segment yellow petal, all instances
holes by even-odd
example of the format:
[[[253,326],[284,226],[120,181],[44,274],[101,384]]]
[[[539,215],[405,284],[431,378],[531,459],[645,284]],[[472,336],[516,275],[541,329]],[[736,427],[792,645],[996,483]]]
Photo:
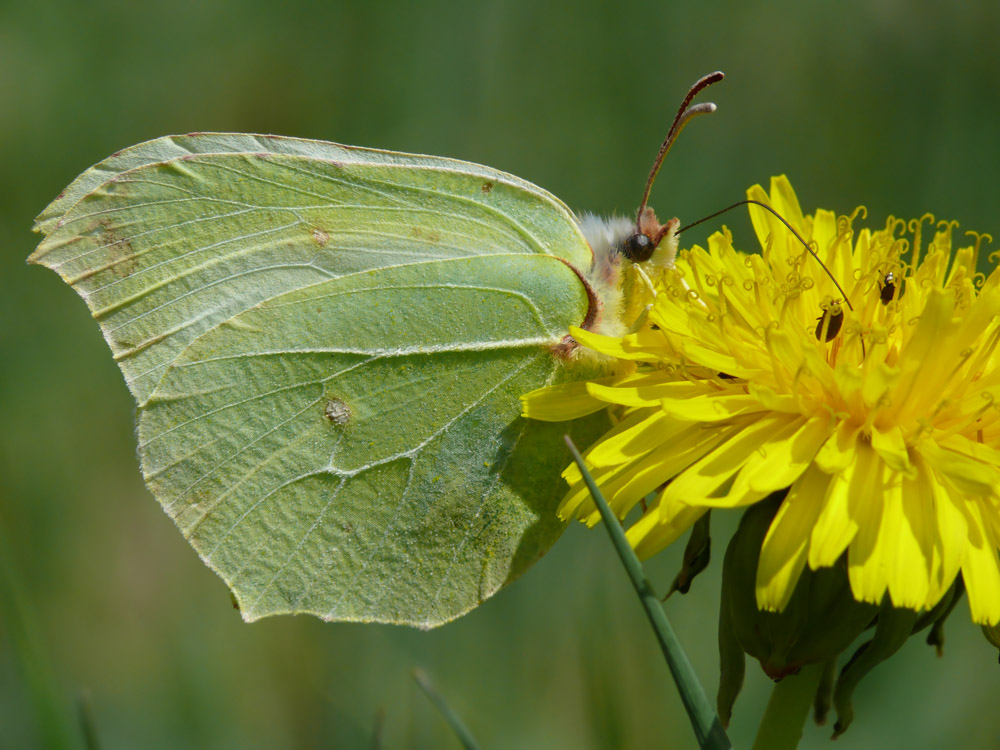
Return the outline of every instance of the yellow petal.
[[[683,337],[692,336],[690,309],[688,305],[680,303],[669,295],[664,294],[657,297],[649,314],[649,321],[663,330]]]
[[[882,536],[888,501],[886,492],[892,484],[889,480],[887,467],[869,447],[863,443],[859,446],[858,455],[867,457],[867,481],[862,485],[855,482],[856,489],[864,493],[859,497],[853,493],[849,500],[849,513],[858,530],[850,543],[848,557],[848,574],[853,594],[857,600],[879,604],[888,588],[889,557],[890,551]]]
[[[647,513],[627,530],[626,537],[640,559],[647,559],[678,539],[686,530],[706,512],[707,508],[685,506],[672,516],[669,522],[665,523],[653,514]]]
[[[638,361],[645,361],[656,362],[662,357],[659,347],[639,350],[626,346],[626,341],[628,337],[622,338],[606,336],[571,326],[570,333],[577,342],[586,347],[619,359]]]
[[[652,414],[651,410],[637,410],[628,414],[601,437],[599,441],[583,452],[582,456],[587,464],[591,465],[590,458],[593,452],[598,449],[603,441],[613,439],[620,434],[633,428],[649,418]],[[582,474],[575,462],[567,465],[561,475],[571,486],[582,482]]]
[[[805,358],[802,344],[803,340],[797,331],[790,331],[780,328],[773,327],[768,329],[765,334],[768,350],[772,357],[775,366],[782,369],[776,369],[776,375],[781,376],[797,372],[802,365]],[[785,384],[786,389],[790,384]]]
[[[767,409],[771,411],[795,414],[801,413],[801,408],[796,398],[790,395],[778,394],[772,389],[755,382],[751,381],[748,385],[751,394]]]
[[[858,435],[860,431],[859,427],[845,421],[839,423],[835,431],[827,440],[818,452],[815,460],[818,466],[827,473],[834,474],[848,468],[854,462]]]
[[[993,447],[958,434],[954,434],[937,441],[940,446],[946,449],[954,451],[987,465],[987,468],[994,467],[1000,467],[1000,451]]]
[[[800,205],[789,180],[785,174],[771,177],[770,186],[770,195],[771,203],[777,212],[801,232],[806,226]]]
[[[848,283],[855,277],[854,270],[855,266],[854,255],[851,251],[849,242],[844,242],[837,230],[837,218],[833,212],[818,210],[815,217],[813,238],[817,243],[821,257],[825,257],[825,263],[831,275],[839,281],[842,285]],[[814,276],[819,282],[818,287],[835,298],[839,298],[843,296],[830,277],[822,269],[818,269]],[[829,238],[825,243],[821,243],[816,233],[816,224],[821,225],[823,234]]]
[[[735,358],[727,354],[688,341],[683,343],[682,348],[685,357],[693,363],[713,371],[726,373],[735,377],[746,377],[748,373]]]
[[[744,505],[777,490],[790,486],[812,463],[817,451],[830,434],[830,424],[824,416],[808,420],[802,417],[790,418],[787,426],[752,454],[738,474],[727,497],[731,506]]]
[[[875,331],[876,340],[867,344],[870,350],[864,366],[864,382],[862,388],[862,398],[866,407],[873,411],[887,408],[890,404],[891,392],[898,382],[900,370],[885,363],[888,348],[889,334],[884,331]]]
[[[650,410],[646,418],[629,428],[614,435],[607,436],[597,443],[587,457],[588,463],[594,466],[613,466],[641,457],[656,450],[666,442],[675,438],[677,434],[688,428],[688,424],[673,419],[659,410]]]
[[[701,458],[730,436],[740,430],[742,426],[733,426],[726,428],[705,429],[699,425],[688,425],[686,430],[675,437],[670,450],[653,452],[630,468],[627,481],[614,488],[616,498],[621,497],[622,503],[635,502],[674,477],[680,472]]]
[[[563,498],[557,509],[557,514],[560,519],[567,520],[587,515],[595,508],[588,486],[581,480],[572,483],[569,490]],[[623,470],[626,465],[607,468],[587,467],[597,484],[603,489],[607,483]]]
[[[809,564],[812,569],[833,565],[857,534],[859,525],[857,508],[859,504],[867,503],[869,498],[876,489],[882,491],[878,483],[881,478],[879,468],[881,464],[873,450],[865,443],[859,440],[855,452],[855,460],[834,476],[828,488],[820,515],[813,529],[810,541]]]
[[[828,268],[830,267],[831,259],[828,254],[824,259],[822,250],[832,249],[836,256],[849,256],[850,253],[836,252],[837,248],[832,247],[835,241],[839,239],[836,214],[832,211],[822,209],[818,209],[813,217],[812,238]],[[824,275],[821,268],[816,268],[815,272],[810,275],[817,277]],[[837,278],[849,279],[852,274],[840,275],[832,271]]]
[[[762,546],[756,578],[756,595],[759,608],[770,611],[780,611],[785,608],[793,592],[807,559],[810,532],[819,514],[822,500],[830,480],[829,475],[812,466],[793,484],[770,526]]]
[[[522,408],[522,416],[543,421],[562,421],[574,419],[594,413],[607,407],[607,403],[589,396],[586,380],[541,388],[521,396]],[[602,380],[611,381],[610,377]]]
[[[586,453],[584,457],[611,508],[622,519],[636,503],[727,437],[741,428],[737,425],[724,430],[707,430],[697,425],[679,424],[682,429],[671,436],[656,450],[649,450],[639,458],[615,465],[601,466],[594,459],[594,453],[600,458],[604,442],[634,429],[646,420],[641,413],[627,417]],[[564,519],[576,516],[590,527],[600,522],[600,515],[576,465],[571,463],[562,474],[572,486],[559,507],[559,516]],[[674,430],[666,422],[658,423],[666,431]]]
[[[934,472],[918,454],[916,462],[919,473],[917,481],[929,488],[933,499],[934,520],[937,530],[936,537],[935,554],[932,563],[928,604],[930,606],[940,600],[953,583],[959,571],[965,551],[968,523],[958,504],[964,505],[965,501],[957,490]]]
[[[758,206],[751,204],[748,209],[752,225],[761,247],[766,249],[772,241],[773,228],[772,224],[773,216],[766,210]],[[746,191],[747,199],[761,202],[770,205],[770,198],[760,185],[755,185]]]
[[[664,412],[678,419],[693,422],[715,422],[727,420],[737,416],[764,411],[765,408],[754,396],[740,392],[717,391],[713,389],[710,393],[686,399],[665,400],[659,405]]]
[[[862,391],[863,381],[862,373],[858,368],[844,364],[840,364],[834,369],[833,376],[837,391],[845,403],[848,411],[856,414],[864,411]]]
[[[717,393],[716,389],[709,383],[702,382],[665,380],[659,383],[634,386],[622,385],[607,385],[597,381],[584,382],[588,395],[603,402],[631,406],[644,406],[659,407],[662,399],[687,399],[709,393]]]
[[[893,426],[885,431],[875,428],[871,432],[871,443],[873,448],[891,469],[912,478],[915,474],[915,469],[910,460],[908,450],[903,437],[902,430],[897,426]]]
[[[726,488],[732,478],[743,466],[751,456],[775,436],[788,426],[789,420],[786,415],[767,415],[748,423],[743,423],[743,427],[725,442],[677,476],[664,492],[665,500],[677,500],[689,504],[728,507],[732,505],[732,501],[726,493]],[[744,495],[740,501],[751,502],[761,497],[750,499]]]
[[[997,540],[993,534],[989,524],[984,522],[981,502],[967,502],[966,506],[969,525],[965,558],[962,564],[962,573],[966,588],[973,620],[981,624],[995,625],[1000,623],[1000,562],[997,551]]]
[[[934,470],[943,476],[960,491],[968,495],[977,496],[996,496],[1000,485],[1000,470],[994,465],[990,465],[965,453],[942,447],[933,439],[925,439],[916,444],[924,458],[933,466]]]
[[[901,481],[892,485],[886,492],[886,508],[883,519],[883,531],[881,543],[887,545],[888,587],[893,606],[918,610],[927,606],[930,590],[930,582],[933,571],[937,530],[934,515],[933,497],[926,482],[915,473],[913,478],[901,477]]]
[[[760,321],[758,309],[752,304],[754,299],[739,290],[743,282],[752,282],[753,276],[745,262],[746,256],[734,250],[723,235],[716,233],[709,238],[710,251],[721,260],[720,276],[727,276],[733,280],[733,288],[724,284],[720,286],[720,294],[724,299],[727,310],[730,314],[736,313],[737,330],[744,328],[752,332]]]
[[[935,371],[942,371],[946,377],[950,369],[947,365],[950,358],[945,351],[951,330],[954,307],[954,294],[940,289],[931,289],[914,331],[901,353],[899,364],[901,375],[897,386],[894,390],[891,410],[897,423],[904,423],[925,415],[927,405],[936,403],[941,391]],[[946,367],[928,367],[927,362],[946,362]]]

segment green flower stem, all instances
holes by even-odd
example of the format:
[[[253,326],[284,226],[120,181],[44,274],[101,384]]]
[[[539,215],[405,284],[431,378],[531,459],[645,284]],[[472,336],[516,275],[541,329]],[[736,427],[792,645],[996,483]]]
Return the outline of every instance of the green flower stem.
[[[478,745],[467,728],[441,694],[436,690],[428,676],[421,669],[413,669],[412,676],[418,685],[438,709],[461,743],[466,750],[478,750]]]
[[[620,522],[614,515],[590,474],[581,456],[569,436],[564,436],[565,440],[577,464],[601,514],[605,526],[644,608],[659,643],[688,715],[700,747],[716,749],[731,748],[732,744],[728,738],[666,616],[661,603],[645,576],[642,566],[626,538]]]
[[[783,750],[797,747],[802,735],[804,725],[814,703],[814,699],[824,670],[824,664],[811,664],[802,668],[797,675],[789,676],[776,683],[761,721],[753,747],[756,750]]]

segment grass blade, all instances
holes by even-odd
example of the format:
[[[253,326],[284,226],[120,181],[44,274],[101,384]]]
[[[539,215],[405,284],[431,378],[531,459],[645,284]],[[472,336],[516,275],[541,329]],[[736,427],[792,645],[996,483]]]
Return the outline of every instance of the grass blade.
[[[701,748],[721,749],[733,747],[707,697],[663,610],[661,603],[646,578],[640,562],[628,542],[619,520],[614,515],[590,474],[580,454],[568,435],[565,440],[577,464],[601,514],[602,519],[650,622],[676,685]]]
[[[478,750],[478,745],[467,728],[441,695],[435,688],[426,673],[419,669],[414,669],[412,675],[418,685],[440,712],[466,750]]]

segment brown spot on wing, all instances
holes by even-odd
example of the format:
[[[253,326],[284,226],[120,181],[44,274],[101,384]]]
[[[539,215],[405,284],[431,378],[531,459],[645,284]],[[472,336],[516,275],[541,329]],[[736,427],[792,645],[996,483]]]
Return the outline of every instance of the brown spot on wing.
[[[351,411],[346,402],[339,398],[334,397],[328,399],[324,407],[324,417],[328,422],[342,426],[347,424],[351,418]]]
[[[106,250],[107,256],[107,262],[80,275],[83,279],[105,270],[111,270],[118,278],[126,278],[138,269],[138,258],[131,245],[129,239],[123,236],[120,229],[107,218],[102,218],[90,226],[84,234],[90,235],[92,239]]]
[[[330,235],[322,229],[317,228],[313,229],[312,236],[316,244],[320,247],[325,247],[329,241]]]
[[[437,243],[441,241],[441,234],[436,230],[430,230],[416,225],[411,228],[411,233],[413,236],[431,243]]]

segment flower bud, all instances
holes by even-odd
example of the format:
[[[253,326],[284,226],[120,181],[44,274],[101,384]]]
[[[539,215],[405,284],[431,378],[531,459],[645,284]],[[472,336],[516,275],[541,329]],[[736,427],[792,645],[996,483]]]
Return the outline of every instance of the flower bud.
[[[785,493],[775,493],[747,509],[726,551],[723,570],[719,633],[720,655],[720,686],[717,700],[720,719],[727,725],[744,677],[745,653],[758,659],[765,673],[776,681],[798,672],[805,664],[823,664],[823,675],[815,696],[814,712],[817,723],[823,724],[831,707],[838,713],[833,738],[843,733],[854,719],[852,696],[858,684],[874,667],[897,652],[910,636],[930,627],[927,642],[940,650],[944,640],[943,624],[965,591],[960,577],[932,609],[920,612],[893,606],[887,594],[879,606],[854,599],[847,573],[847,554],[830,567],[803,570],[786,608],[780,612],[765,612],[757,609],[756,574],[763,541]],[[836,667],[838,658],[864,630],[874,627],[871,638],[860,645],[838,673]],[[1000,649],[1000,625],[982,628],[988,640]]]
[[[733,634],[744,652],[758,659],[766,674],[776,680],[799,671],[806,664],[825,663],[839,654],[871,623],[878,611],[877,605],[855,601],[848,581],[845,558],[831,567],[803,571],[786,608],[781,612],[766,612],[758,609],[755,590],[757,565],[763,540],[782,498],[777,494],[748,508],[727,550],[723,570],[723,608],[727,609]]]

